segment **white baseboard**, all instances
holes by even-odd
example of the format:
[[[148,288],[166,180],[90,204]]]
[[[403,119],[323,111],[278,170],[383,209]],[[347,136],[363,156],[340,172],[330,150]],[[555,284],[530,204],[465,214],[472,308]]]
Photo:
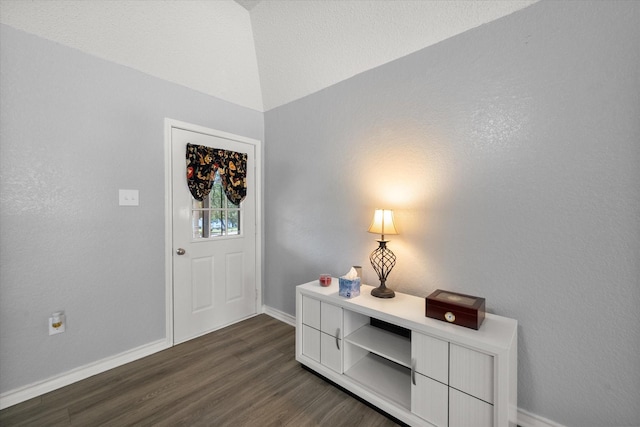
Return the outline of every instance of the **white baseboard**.
[[[531,413],[522,409],[518,409],[518,426],[523,427],[565,427],[563,425],[550,420]]]
[[[263,305],[262,309],[263,313],[264,313],[276,319],[295,327],[296,323],[295,316],[292,316],[287,313],[280,311],[268,306]]]
[[[125,364],[156,353],[172,346],[166,340],[162,339],[104,359],[72,370],[57,376],[0,394],[0,410],[39,396],[44,394]],[[518,427],[566,427],[560,424],[531,413],[522,409],[518,409]],[[294,316],[267,306],[262,306],[262,312],[274,318],[295,327],[296,321]]]
[[[166,349],[172,346],[166,339],[162,339],[124,352],[71,370],[62,374],[15,389],[0,394],[0,410],[4,409],[17,404],[74,383],[106,371],[123,365]],[[290,325],[295,326],[295,317],[288,314],[263,305],[263,313],[267,314]]]
[[[0,394],[0,410],[39,396],[114,368],[136,360],[153,354],[170,347],[166,339],[162,339],[89,364],[50,378]]]

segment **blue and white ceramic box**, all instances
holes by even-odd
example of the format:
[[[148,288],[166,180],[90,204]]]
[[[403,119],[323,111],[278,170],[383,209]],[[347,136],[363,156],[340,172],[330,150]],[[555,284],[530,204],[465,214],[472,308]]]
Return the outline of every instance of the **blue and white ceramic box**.
[[[347,298],[351,298],[360,295],[360,286],[361,280],[359,277],[355,279],[351,280],[340,277],[339,280],[339,295]]]

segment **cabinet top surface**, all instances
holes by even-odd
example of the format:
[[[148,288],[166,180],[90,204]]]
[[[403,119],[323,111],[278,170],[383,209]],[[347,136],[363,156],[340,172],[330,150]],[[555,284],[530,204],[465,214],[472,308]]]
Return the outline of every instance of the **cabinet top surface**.
[[[517,332],[517,320],[486,313],[484,321],[479,330],[475,330],[426,317],[425,310],[426,299],[398,292],[391,299],[377,298],[371,295],[372,286],[361,285],[360,295],[352,298],[346,298],[338,295],[338,280],[334,278],[331,285],[327,287],[320,286],[317,280],[297,286],[297,291],[351,310],[414,330],[450,340],[453,339],[461,343],[497,353],[509,348],[512,344]]]

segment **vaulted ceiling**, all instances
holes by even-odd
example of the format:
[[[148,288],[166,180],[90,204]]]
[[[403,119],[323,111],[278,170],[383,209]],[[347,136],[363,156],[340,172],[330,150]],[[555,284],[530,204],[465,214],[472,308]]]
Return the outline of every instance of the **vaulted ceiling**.
[[[305,96],[353,76],[524,8],[539,0],[305,0],[195,0],[191,1],[169,0],[98,0],[86,1],[64,0],[0,0],[0,22],[140,71],[249,108],[265,111]]]
[[[250,11],[252,9],[262,0],[234,0],[246,9]]]

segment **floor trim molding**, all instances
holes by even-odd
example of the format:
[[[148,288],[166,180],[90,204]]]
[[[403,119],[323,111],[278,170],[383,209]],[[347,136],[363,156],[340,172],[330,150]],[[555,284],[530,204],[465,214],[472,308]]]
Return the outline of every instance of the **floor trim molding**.
[[[0,394],[0,410],[4,409],[17,404],[90,377],[125,364],[153,354],[171,347],[165,338],[86,365],[51,378]],[[519,408],[517,414],[519,427],[564,427],[563,425]],[[262,312],[274,318],[292,326],[296,325],[295,317],[289,314],[265,305],[262,305]]]
[[[565,427],[563,425],[529,412],[519,408],[518,411],[518,427]]]
[[[295,327],[296,323],[295,316],[292,316],[287,313],[280,311],[268,306],[264,305],[263,306],[262,312],[276,319]]]
[[[31,384],[0,394],[0,410],[4,409],[17,404],[71,384],[125,364],[153,354],[171,347],[167,343],[167,339],[163,339],[132,349],[74,369],[48,379]]]

